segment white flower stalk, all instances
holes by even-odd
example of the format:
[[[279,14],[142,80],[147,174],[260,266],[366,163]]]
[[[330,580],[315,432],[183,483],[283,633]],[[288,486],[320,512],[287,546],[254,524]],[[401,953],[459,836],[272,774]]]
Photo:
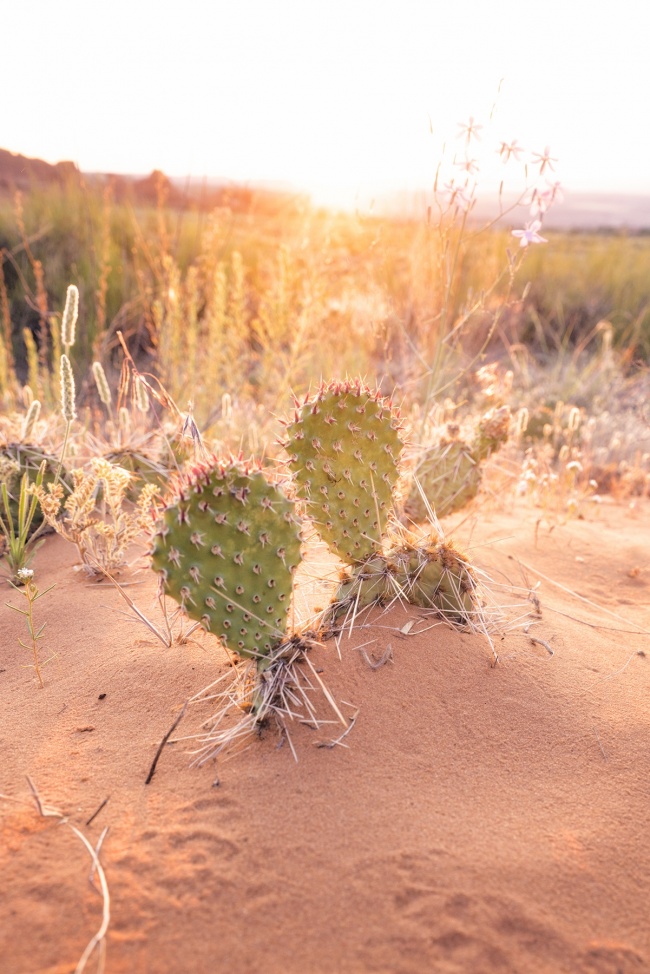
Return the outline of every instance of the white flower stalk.
[[[65,307],[64,309],[61,328],[61,342],[65,349],[66,354],[69,354],[70,347],[74,344],[76,335],[76,324],[78,316],[79,298],[78,288],[74,285],[70,285],[67,290]]]

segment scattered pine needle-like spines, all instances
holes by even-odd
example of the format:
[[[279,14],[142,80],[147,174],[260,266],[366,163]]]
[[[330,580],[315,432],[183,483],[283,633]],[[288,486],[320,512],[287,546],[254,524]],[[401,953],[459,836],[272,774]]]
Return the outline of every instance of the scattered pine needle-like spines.
[[[272,721],[290,748],[294,759],[298,760],[289,730],[289,723],[296,721],[317,728],[333,722],[342,723],[347,730],[349,722],[341,713],[331,693],[309,663],[306,653],[311,645],[297,636],[277,648],[263,673],[258,672],[255,661],[249,660],[240,663],[191,699],[189,703],[203,703],[214,700],[217,708],[211,717],[203,723],[201,733],[180,740],[195,741],[197,745],[193,751],[192,766],[200,766],[212,758],[231,755],[247,746]],[[324,699],[334,714],[334,718],[324,720],[318,717],[312,698],[314,693]]]

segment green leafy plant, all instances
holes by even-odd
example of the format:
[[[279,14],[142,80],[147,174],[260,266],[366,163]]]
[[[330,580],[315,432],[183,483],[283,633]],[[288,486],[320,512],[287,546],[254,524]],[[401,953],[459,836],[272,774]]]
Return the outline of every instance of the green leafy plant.
[[[32,526],[38,507],[38,500],[32,490],[42,488],[46,465],[44,460],[38,470],[34,484],[30,484],[28,472],[23,473],[18,491],[17,507],[13,502],[5,479],[0,485],[0,494],[2,501],[2,511],[0,511],[0,530],[4,538],[4,555],[11,573],[10,582],[20,579],[20,572],[27,569],[35,552],[42,542],[37,532],[32,532]]]

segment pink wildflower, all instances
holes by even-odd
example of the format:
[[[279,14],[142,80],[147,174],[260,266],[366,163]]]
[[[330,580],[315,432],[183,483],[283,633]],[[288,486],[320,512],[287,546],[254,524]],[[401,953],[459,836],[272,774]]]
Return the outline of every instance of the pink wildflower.
[[[535,220],[526,225],[524,229],[511,231],[513,236],[520,238],[520,247],[525,247],[533,243],[543,243],[547,242],[546,238],[541,237],[538,232],[542,225],[540,220]]]
[[[464,210],[469,208],[471,201],[465,192],[465,188],[455,185],[452,179],[443,185],[443,193],[446,198],[447,207],[457,206]]]

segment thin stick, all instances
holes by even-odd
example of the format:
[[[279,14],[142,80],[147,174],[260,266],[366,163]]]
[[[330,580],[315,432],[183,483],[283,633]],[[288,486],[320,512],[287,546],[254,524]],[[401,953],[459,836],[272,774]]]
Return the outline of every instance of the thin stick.
[[[102,802],[91,816],[86,822],[86,826],[89,826],[101,811],[106,805],[110,798],[109,794]]]
[[[104,841],[107,835],[109,830],[108,825],[102,831],[95,847],[95,853],[97,857],[98,857]],[[94,878],[96,870],[93,862],[89,875],[89,880],[90,884],[94,886]]]
[[[64,823],[69,827],[85,845],[92,858],[94,869],[99,879],[103,900],[103,911],[102,922],[98,930],[89,942],[73,974],[81,974],[85,969],[88,960],[95,948],[99,945],[100,949],[100,963],[103,958],[103,950],[102,946],[110,921],[110,896],[104,871],[97,854],[92,845],[79,829],[68,822]]]
[[[389,642],[385,651],[378,661],[373,661],[363,646],[355,647],[361,654],[370,668],[376,670],[380,668],[388,662],[393,660],[393,653],[392,646]]]
[[[321,748],[326,748],[331,749],[335,746],[339,745],[342,741],[352,729],[360,711],[358,709],[350,719],[349,725],[345,731],[337,738],[330,741],[320,741],[314,742],[315,746]],[[349,745],[342,745],[346,747]]]
[[[163,749],[169,738],[176,728],[185,714],[186,712],[189,701],[186,701],[182,709],[172,725],[163,738],[158,748],[145,783],[145,786],[149,784],[154,776],[157,764]]]
[[[39,813],[43,817],[56,817],[72,831],[84,845],[91,856],[93,867],[91,871],[91,883],[96,872],[99,878],[103,900],[102,921],[99,928],[87,945],[75,969],[74,974],[83,974],[88,960],[97,946],[99,949],[99,962],[98,971],[103,972],[106,950],[105,937],[110,921],[110,896],[106,877],[98,855],[99,849],[108,830],[104,830],[101,836],[96,851],[82,832],[68,821],[59,810],[44,804],[31,777],[25,776]]]
[[[541,645],[547,650],[550,656],[554,656],[554,651],[547,641],[539,638],[529,635],[529,639],[532,643]]]
[[[38,812],[41,817],[57,817],[63,820],[64,816],[58,809],[45,805],[42,801],[34,783],[28,774],[26,775],[26,779],[31,792],[36,804]]]

